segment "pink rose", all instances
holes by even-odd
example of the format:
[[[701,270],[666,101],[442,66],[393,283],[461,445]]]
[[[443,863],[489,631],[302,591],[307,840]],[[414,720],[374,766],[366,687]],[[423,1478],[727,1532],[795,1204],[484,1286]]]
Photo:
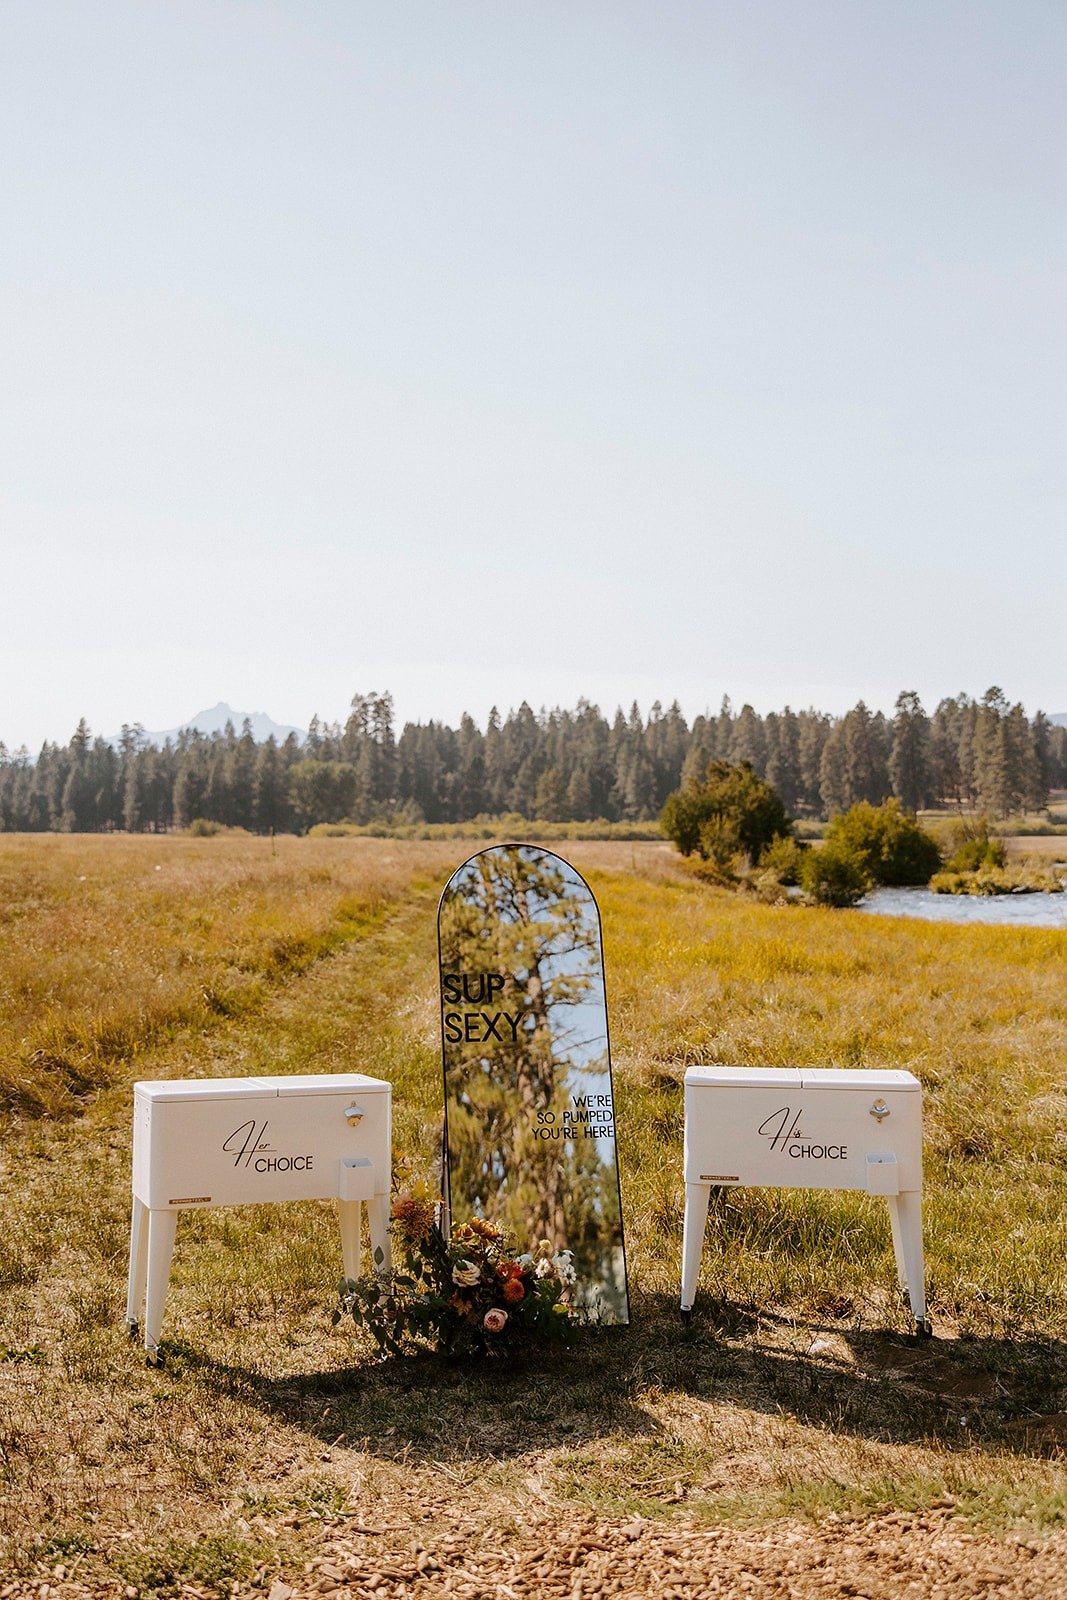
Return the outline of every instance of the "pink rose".
[[[508,1320],[507,1312],[499,1308],[493,1308],[486,1312],[483,1321],[483,1325],[487,1332],[496,1333],[502,1331]]]

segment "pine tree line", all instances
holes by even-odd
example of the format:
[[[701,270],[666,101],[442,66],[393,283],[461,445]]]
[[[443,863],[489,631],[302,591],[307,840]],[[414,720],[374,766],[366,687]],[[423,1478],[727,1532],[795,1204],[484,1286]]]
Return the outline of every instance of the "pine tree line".
[[[12,754],[0,743],[0,831],[165,831],[200,819],[256,831],[305,831],[316,823],[386,819],[450,823],[509,813],[544,821],[639,820],[657,817],[668,795],[684,782],[702,778],[711,760],[746,761],[777,790],[791,814],[827,817],[865,799],[876,805],[895,794],[909,811],[938,805],[979,810],[993,819],[1046,807],[1050,789],[1067,787],[1067,732],[1038,711],[1032,719],[994,686],[978,701],[963,694],[943,701],[927,716],[915,692],[901,692],[891,719],[860,702],[842,717],[787,708],[761,717],[747,704],[736,714],[727,698],[716,715],[698,716],[690,727],[677,704],[617,712],[611,723],[585,699],[572,710],[533,711],[525,702],[503,720],[494,708],[483,732],[467,714],[454,729],[441,722],[408,723],[396,738],[390,694],[355,695],[345,724],[312,721],[307,737],[255,742],[249,724],[209,736],[191,730],[157,748],[138,726],[125,726],[116,745],[92,736],[83,718],[68,745],[45,743],[35,763],[24,749]]]

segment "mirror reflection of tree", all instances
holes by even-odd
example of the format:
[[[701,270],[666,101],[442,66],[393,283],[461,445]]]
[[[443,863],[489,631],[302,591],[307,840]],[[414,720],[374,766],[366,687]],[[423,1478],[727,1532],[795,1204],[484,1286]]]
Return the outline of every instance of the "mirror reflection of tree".
[[[455,874],[441,903],[440,932],[450,1196],[454,1221],[480,1215],[501,1224],[522,1241],[544,1238],[573,1253],[580,1306],[609,1320],[627,1320],[618,1177],[613,1131],[578,1121],[575,1097],[611,1094],[599,925],[593,898],[581,878],[558,858],[531,846],[503,846],[483,851]],[[485,1023],[474,1021],[472,1038],[448,1016],[502,1015],[498,1037],[484,1040]]]

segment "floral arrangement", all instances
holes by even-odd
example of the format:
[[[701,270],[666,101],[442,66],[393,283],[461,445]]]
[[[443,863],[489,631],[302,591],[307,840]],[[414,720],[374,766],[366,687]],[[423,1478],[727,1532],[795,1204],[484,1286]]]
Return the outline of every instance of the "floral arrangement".
[[[341,1307],[333,1312],[335,1325],[345,1315],[370,1332],[381,1355],[399,1354],[412,1339],[428,1340],[438,1352],[450,1356],[498,1357],[569,1342],[575,1319],[568,1295],[576,1277],[568,1251],[557,1252],[547,1239],[528,1252],[516,1253],[506,1234],[494,1224],[477,1218],[456,1227],[447,1239],[440,1226],[440,1206],[424,1186],[415,1184],[397,1194],[392,1206],[392,1227],[403,1265],[390,1281],[374,1273],[341,1283]],[[383,1256],[377,1251],[375,1264],[380,1268]]]

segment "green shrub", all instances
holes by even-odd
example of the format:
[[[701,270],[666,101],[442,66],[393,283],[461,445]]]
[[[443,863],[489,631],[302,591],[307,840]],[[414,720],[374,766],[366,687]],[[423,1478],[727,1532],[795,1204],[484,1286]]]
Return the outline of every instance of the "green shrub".
[[[768,873],[782,886],[793,886],[798,884],[802,860],[809,850],[794,838],[786,836],[778,836],[763,850],[758,863],[761,876]]]
[[[191,835],[197,837],[214,837],[223,831],[222,824],[205,818],[196,818],[189,822],[187,831]]]
[[[1003,868],[1006,864],[1006,854],[1004,846],[1000,840],[975,838],[964,843],[951,857],[946,864],[947,871],[964,872],[995,868]]]
[[[661,815],[661,829],[685,857],[694,853],[725,870],[739,855],[755,862],[776,837],[789,835],[792,823],[777,792],[756,774],[750,763],[711,762],[704,783],[690,783],[668,797]]]
[[[808,899],[816,904],[838,907],[854,906],[872,886],[872,879],[861,856],[837,844],[829,844],[805,853],[799,868],[799,881]]]
[[[899,801],[894,798],[877,807],[863,801],[830,821],[826,834],[827,844],[843,854],[857,857],[872,883],[887,886],[925,885],[942,864],[936,839],[902,810]]]
[[[961,821],[954,825],[950,836],[955,847],[945,864],[946,871],[959,873],[1004,868],[1006,864],[1006,852],[1003,842],[999,839],[990,837],[987,819],[982,818],[975,822]]]
[[[191,821],[186,830],[187,834],[196,837],[212,837],[223,835],[230,837],[251,837],[249,830],[239,826],[229,826],[210,819],[196,818]]]
[[[548,842],[558,840],[595,840],[648,841],[660,837],[659,823],[652,821],[614,821],[603,819],[563,822],[524,818],[513,813],[500,816],[480,815],[464,823],[426,822],[397,812],[387,820],[358,823],[351,821],[315,824],[308,831],[308,838],[339,837],[390,838],[409,840],[462,840],[516,842]]]
[[[996,866],[982,866],[978,870],[946,871],[936,874],[930,881],[929,889],[938,894],[962,894],[988,896],[1027,893],[1059,893],[1064,891],[1064,883],[1055,873],[1047,871],[1042,864],[1024,862],[1010,867]]]

